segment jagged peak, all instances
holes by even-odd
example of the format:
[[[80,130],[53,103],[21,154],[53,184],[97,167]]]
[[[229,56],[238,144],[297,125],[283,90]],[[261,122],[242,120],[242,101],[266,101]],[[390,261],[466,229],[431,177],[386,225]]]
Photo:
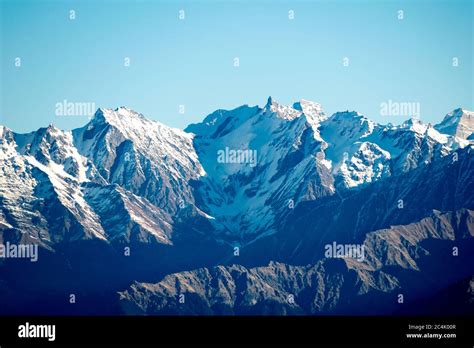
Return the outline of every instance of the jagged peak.
[[[45,129],[45,133],[52,135],[63,133],[63,131],[55,126],[53,123],[50,123]]]
[[[446,115],[443,120],[443,121],[435,125],[435,129],[442,133],[450,135],[455,136],[462,139],[467,139],[473,134],[474,130],[474,112],[467,110],[463,108],[459,107]]]
[[[109,123],[112,123],[118,120],[122,119],[135,119],[133,118],[139,119],[143,121],[150,121],[139,113],[125,106],[122,106],[115,109],[109,108],[99,108],[94,115],[93,119],[97,119],[101,121],[105,121]]]
[[[413,117],[412,117],[407,120],[403,122],[403,125],[412,126],[410,125],[419,124],[423,124],[423,123],[420,119]]]
[[[270,96],[268,97],[267,103],[264,108],[264,110],[277,115],[277,117],[285,120],[289,120],[290,121],[295,119],[302,115],[302,111],[294,109],[292,106],[289,106],[278,103],[277,101]]]
[[[8,127],[1,125],[0,126],[0,138],[4,138],[8,133],[11,133],[11,131]]]
[[[64,131],[58,128],[52,123],[51,123],[46,127],[41,127],[36,130],[31,132],[22,134],[20,133],[14,133],[15,137],[15,138],[28,139],[32,139],[30,140],[36,139],[36,141],[43,141],[46,137],[46,139],[55,138],[59,138],[68,133],[67,131]]]
[[[357,111],[351,111],[347,110],[345,111],[339,111],[335,113],[330,117],[332,118],[347,119],[351,119],[355,118],[359,119],[361,118],[368,119]]]
[[[456,122],[458,123],[466,119],[470,119],[474,118],[474,112],[468,110],[461,107],[460,107],[456,109],[455,109],[451,112],[445,115],[445,116],[441,124],[451,121],[452,122]]]
[[[419,134],[425,134],[428,128],[429,127],[420,120],[420,119],[413,117],[403,122],[399,127],[399,128],[403,129],[407,129]]]
[[[270,96],[267,98],[267,102],[265,106],[265,107],[269,107],[275,102],[277,102],[272,98],[274,97]]]
[[[263,114],[276,115],[277,118],[290,121],[300,117],[301,115],[305,115],[307,121],[315,128],[321,122],[328,118],[323,111],[320,104],[308,100],[302,99],[291,106],[282,104],[277,101],[272,96],[268,96],[266,104],[262,107],[256,106],[251,107],[247,103],[231,110],[218,109],[206,116],[202,122],[189,124],[184,131],[204,136],[213,134],[225,121],[227,129],[231,126],[235,128],[246,121],[250,118]]]
[[[189,124],[184,131],[201,136],[215,136],[218,129],[223,130],[222,127],[226,128],[231,127],[236,128],[240,125],[256,115],[260,114],[261,109],[257,106],[252,107],[247,104],[245,104],[230,110],[220,109],[216,110],[205,117],[203,121],[196,123]]]
[[[156,131],[177,134],[188,137],[190,135],[181,130],[167,126],[157,121],[149,119],[142,114],[135,111],[127,107],[122,106],[115,109],[107,108],[99,108],[90,122],[85,127],[89,129],[95,126],[102,125],[107,125],[112,126],[128,136],[129,136],[133,133],[138,133],[145,134],[150,131]]]
[[[454,109],[453,112],[450,113],[454,115],[467,116],[471,116],[474,112],[472,111],[470,111],[462,107],[457,107],[459,108]]]
[[[430,122],[426,124],[418,118],[413,117],[400,124],[402,125],[392,127],[392,129],[412,132],[419,135],[433,139],[439,143],[444,144],[448,142],[448,137],[444,134],[440,133]]]
[[[14,146],[16,142],[15,139],[15,135],[13,131],[7,127],[2,125],[0,125],[0,147],[5,146]]]
[[[312,107],[321,111],[322,113],[322,107],[320,103],[319,103],[304,99],[300,99],[300,100],[294,103],[293,106],[296,110],[304,111],[305,107]]]
[[[302,112],[307,118],[310,123],[318,123],[323,121],[327,119],[328,117],[324,112],[321,104],[312,101],[301,99],[301,100],[293,104],[293,108]]]
[[[351,139],[362,138],[368,136],[372,134],[377,124],[361,114],[356,111],[348,111],[338,112],[334,113],[333,115],[323,122],[321,123],[322,129],[325,133],[330,129],[338,134]],[[323,134],[323,139],[325,139]]]
[[[16,152],[15,150],[16,144],[14,136],[14,134],[10,129],[5,126],[0,125],[0,160],[2,160],[15,156]]]
[[[350,111],[346,110],[347,111],[338,112],[334,113],[328,120],[328,121],[341,123],[349,126],[353,125],[362,126],[366,126],[370,129],[373,129],[377,124],[373,121],[358,112],[354,111]]]

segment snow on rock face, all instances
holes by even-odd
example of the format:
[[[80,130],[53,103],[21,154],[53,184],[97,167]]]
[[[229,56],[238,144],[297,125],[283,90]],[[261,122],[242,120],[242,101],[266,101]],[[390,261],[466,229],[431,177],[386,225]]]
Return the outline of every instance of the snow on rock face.
[[[40,174],[37,178],[42,178],[41,185],[46,185],[50,191],[58,201],[76,221],[79,228],[83,233],[57,237],[57,241],[64,239],[71,241],[72,240],[95,238],[105,240],[104,231],[99,218],[95,212],[87,203],[80,187],[75,180],[71,180],[69,175],[58,165],[52,165],[46,166],[41,163],[32,156],[24,156],[30,165],[38,169],[47,176],[47,180],[44,180],[45,176]],[[44,198],[50,198],[47,196]]]
[[[267,104],[265,108],[266,109],[273,113],[274,113],[280,118],[291,121],[300,116],[301,116],[302,112],[293,108],[290,106],[288,106],[280,104],[274,100],[270,97],[269,98]]]
[[[368,142],[363,142],[358,149],[349,160],[344,161],[340,168],[343,180],[346,187],[353,187],[374,181],[390,175],[390,167],[389,163],[390,159],[390,153],[382,149],[376,144]]]
[[[82,128],[73,131],[74,142],[81,154],[89,159],[97,168],[100,175],[105,181],[118,184],[138,195],[146,198],[159,207],[169,212],[176,212],[181,201],[190,204],[194,201],[189,181],[194,180],[205,174],[194,150],[193,143],[193,136],[180,130],[168,127],[158,122],[147,120],[144,116],[126,108],[122,107],[115,110],[107,109],[99,109],[89,124]]]
[[[99,139],[92,137],[97,135],[101,136],[105,136],[105,145],[109,151],[113,151],[113,146],[118,146],[123,140],[130,140],[133,144],[136,150],[148,158],[157,162],[164,162],[173,177],[177,178],[181,176],[180,170],[183,169],[188,171],[191,176],[195,178],[203,174],[192,146],[192,136],[178,129],[168,127],[158,122],[147,120],[144,116],[124,107],[115,110],[107,109],[99,109],[91,122],[83,128],[75,131],[75,141],[80,150],[91,156],[90,152],[95,151]],[[190,169],[197,169],[195,173],[191,173]]]
[[[374,131],[375,124],[371,121],[355,112],[341,112],[335,114],[326,120],[321,124],[320,131],[321,136],[328,145],[325,151],[325,158],[332,163],[332,172],[334,176],[342,175],[344,183],[346,187],[353,187],[365,182],[358,179],[352,178],[353,174],[357,177],[373,177],[368,172],[365,176],[362,172],[363,170],[361,163],[367,161],[363,159],[366,154],[370,152],[369,145],[364,145],[364,151],[359,151],[361,147],[361,143]],[[376,152],[381,153],[380,149],[373,146],[372,147]],[[360,174],[355,175],[355,171]]]
[[[314,120],[315,123],[319,123],[327,119],[327,117],[324,112],[321,105],[318,103],[302,99],[300,101],[293,104],[293,108],[297,110],[302,111],[307,118]]]
[[[51,155],[59,162],[69,157],[61,157],[57,151],[50,152],[51,146],[33,135],[29,138],[35,141],[28,148],[32,151],[24,154],[16,150],[26,151],[21,145],[15,143],[13,135],[9,138],[16,149],[10,151],[10,156],[0,160],[0,204],[2,211],[0,215],[1,226],[6,226],[13,231],[23,240],[40,244],[49,249],[56,242],[95,238],[105,240],[103,229],[97,216],[85,201],[77,178],[66,172],[63,165],[52,160]],[[60,154],[68,154],[66,146]],[[18,136],[19,140],[24,140],[23,136]],[[41,159],[42,164],[35,156]],[[44,128],[40,133],[44,134]]]
[[[451,135],[461,139],[467,139],[473,134],[474,130],[474,112],[465,110],[460,107],[452,112],[447,114],[441,123],[437,124],[435,127],[439,132]]]
[[[336,177],[341,175],[345,188],[353,187],[365,184],[388,176],[400,174],[429,163],[434,159],[445,156],[454,150],[465,147],[470,142],[459,138],[441,133],[429,124],[425,124],[418,119],[410,119],[399,126],[383,125],[376,124],[355,112],[338,112],[322,123],[319,129],[322,138],[328,145],[325,152],[327,160],[331,161],[332,172]],[[370,144],[370,148],[379,154],[379,160],[373,163],[367,158],[361,159],[368,150],[358,153],[361,142]],[[375,157],[374,153],[368,157]],[[361,165],[365,162],[366,166]]]
[[[455,146],[451,146],[453,138],[438,132],[429,124],[427,126],[420,121],[411,119],[400,126],[390,127],[386,126],[381,128],[374,139],[381,147],[390,151],[392,155],[394,171],[392,174],[396,174],[414,169],[421,165],[427,164],[437,158],[443,157],[458,147],[456,142]]]
[[[235,129],[259,112],[259,107],[249,107],[247,104],[230,111],[226,110],[217,110],[209,115],[200,123],[189,125],[185,130],[186,132],[195,134],[201,137],[208,137],[213,139],[222,136]]]
[[[272,233],[276,215],[286,208],[290,200],[295,204],[302,200],[323,196],[333,191],[329,175],[325,176],[327,168],[320,165],[316,155],[325,144],[317,140],[319,136],[302,112],[288,106],[282,106],[270,97],[264,108],[244,106],[230,111],[222,111],[207,116],[203,123],[190,126],[185,130],[196,134],[194,143],[201,162],[207,174],[199,191],[203,204],[203,210],[211,216],[216,217],[216,227],[234,235],[250,240],[261,233]],[[232,161],[219,157],[220,152],[245,151],[254,157],[254,161]],[[322,182],[326,183],[320,188]]]
[[[16,144],[14,140],[13,133],[5,127],[2,127],[2,136],[0,140],[0,231],[16,227],[18,230],[29,231],[30,238],[38,240],[41,235],[46,236],[47,230],[40,228],[41,215],[33,208],[37,202],[34,194],[34,190],[37,182],[31,173],[31,168],[24,157],[19,154],[16,150]],[[32,227],[32,221],[39,221],[36,225]]]
[[[18,154],[17,153],[15,149],[16,145],[13,133],[7,128],[3,126],[0,126],[0,160],[5,160],[14,156]]]
[[[321,136],[328,145],[328,146],[325,152],[326,158],[336,164],[335,169],[337,170],[338,166],[337,163],[341,164],[344,159],[357,148],[356,143],[370,135],[374,129],[374,123],[371,121],[355,112],[341,112],[335,114],[321,124],[320,131]]]
[[[137,242],[155,242],[163,244],[172,244],[170,239],[171,233],[171,217],[149,202],[145,199],[137,196],[116,185],[109,185],[105,186],[91,183],[86,186],[84,191],[86,200],[99,216],[107,238],[109,241],[130,243]]]
[[[413,119],[398,126],[376,124],[356,112],[339,112],[327,118],[320,104],[302,99],[291,106],[282,105],[270,97],[263,107],[245,105],[232,110],[218,110],[206,117],[203,122],[191,125],[184,131],[168,127],[127,108],[99,109],[92,120],[84,127],[68,132],[50,126],[28,134],[16,134],[0,126],[1,202],[12,219],[0,214],[0,225],[9,228],[31,227],[33,236],[45,240],[84,238],[152,242],[173,244],[173,223],[184,207],[197,211],[213,226],[215,233],[227,240],[244,244],[276,231],[289,206],[295,206],[304,201],[314,200],[418,168],[471,144],[472,112],[459,109],[447,115],[441,124],[434,127]],[[62,229],[55,236],[48,233],[48,218],[43,206],[59,208],[75,227],[71,231]],[[114,202],[104,203],[114,196]],[[239,150],[242,157],[234,156]]]
[[[404,122],[400,128],[405,129],[407,129],[415,132],[416,133],[423,135],[426,131],[428,127],[427,125],[423,124],[420,120],[415,118],[412,118]]]
[[[324,143],[323,139],[321,138],[319,129],[321,122],[325,121],[328,118],[324,112],[320,104],[302,99],[302,100],[293,104],[293,108],[302,112],[306,119],[306,120],[311,126],[313,130],[315,140],[319,141]],[[322,146],[325,147],[326,145]]]
[[[69,132],[62,131],[52,126],[27,134],[15,134],[2,128],[0,160],[7,160],[2,167],[0,188],[2,192],[0,203],[6,215],[0,214],[1,226],[29,232],[30,236],[47,247],[56,242],[95,238],[112,241],[118,240],[152,242],[171,245],[171,218],[162,208],[172,211],[182,202],[187,204],[192,203],[191,190],[188,181],[199,177],[203,172],[192,145],[192,135],[149,121],[142,116],[128,109],[120,108],[116,110],[99,110],[93,120],[83,128]],[[99,201],[94,200],[90,180],[106,192]],[[122,202],[121,206],[105,202],[112,196]],[[126,220],[123,224],[118,222],[120,217]],[[150,197],[154,202],[147,201],[146,197]],[[102,213],[107,208],[107,215]]]
[[[15,137],[19,152],[24,155],[30,155],[45,166],[54,165],[61,166],[64,171],[76,179],[80,182],[88,181],[87,172],[89,164],[86,158],[80,155],[74,145],[71,132],[63,131],[58,129],[52,125],[46,128],[42,128],[35,132],[27,134],[16,134]]]

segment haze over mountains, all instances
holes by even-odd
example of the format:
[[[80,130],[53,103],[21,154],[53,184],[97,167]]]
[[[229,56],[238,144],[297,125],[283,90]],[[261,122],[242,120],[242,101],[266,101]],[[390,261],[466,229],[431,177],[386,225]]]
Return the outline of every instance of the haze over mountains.
[[[470,256],[474,247],[473,112],[457,108],[434,127],[413,118],[398,126],[377,124],[356,112],[340,112],[328,117],[318,103],[303,100],[287,107],[270,98],[263,107],[245,105],[230,111],[218,110],[182,131],[148,119],[128,108],[98,109],[90,123],[72,131],[63,131],[51,125],[27,134],[18,134],[0,125],[0,242],[33,243],[41,247],[37,264],[11,259],[0,259],[0,308],[9,313],[242,314],[371,314],[427,311],[421,304],[462,283],[467,287],[474,270]],[[365,245],[365,260],[326,258],[323,246],[332,242]],[[217,153],[224,151],[254,151],[256,158],[254,165],[245,160],[220,162]],[[453,312],[473,309],[453,296]],[[411,306],[409,311],[397,301],[400,293]],[[68,303],[70,293],[76,293],[80,306]]]

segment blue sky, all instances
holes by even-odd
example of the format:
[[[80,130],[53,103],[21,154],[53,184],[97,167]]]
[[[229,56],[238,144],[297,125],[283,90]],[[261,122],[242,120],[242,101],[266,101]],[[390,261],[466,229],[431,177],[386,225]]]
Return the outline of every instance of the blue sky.
[[[1,38],[0,42],[1,76],[0,122],[18,132],[26,132],[53,123],[63,129],[79,127],[87,122],[87,117],[55,116],[56,103],[64,101],[94,103],[98,107],[127,106],[168,125],[183,128],[190,123],[199,121],[217,108],[231,109],[242,104],[264,105],[269,94],[286,105],[302,98],[320,102],[328,114],[343,110],[355,110],[380,123],[399,123],[408,117],[380,115],[380,104],[387,101],[420,103],[421,119],[428,122],[438,122],[448,112],[459,106],[474,110],[473,81],[473,2],[460,0],[358,1],[103,1],[45,1],[1,0]],[[179,10],[185,10],[185,20],[179,20]],[[124,57],[130,57],[130,67],[124,67]],[[21,57],[21,67],[14,66],[16,57]],[[349,66],[343,67],[343,57],[349,57]],[[459,66],[452,67],[453,56],[458,58]],[[240,67],[233,66],[235,56],[239,58]],[[70,10],[74,10],[77,18],[70,20]],[[185,105],[184,115],[179,112],[179,105]],[[289,19],[289,10],[294,10],[294,19]],[[399,10],[403,10],[404,19],[398,19]]]

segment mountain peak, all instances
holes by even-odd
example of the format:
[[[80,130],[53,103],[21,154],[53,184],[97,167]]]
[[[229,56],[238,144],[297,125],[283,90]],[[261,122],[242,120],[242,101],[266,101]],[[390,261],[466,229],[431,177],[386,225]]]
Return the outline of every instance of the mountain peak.
[[[322,109],[321,104],[311,101],[304,99],[300,99],[299,101],[294,103],[293,106],[296,110],[304,111],[305,108],[311,107],[319,109]]]
[[[266,107],[267,106],[269,107],[270,106],[275,102],[276,102],[273,98],[272,96],[269,96],[267,99]]]
[[[428,126],[424,124],[421,120],[417,118],[411,117],[411,118],[402,123],[401,128],[406,128],[420,134],[425,134],[428,128]]]
[[[96,126],[109,125],[119,130],[128,137],[132,134],[139,136],[154,131],[163,131],[167,133],[178,133],[181,135],[185,134],[182,130],[169,127],[157,121],[151,120],[147,118],[142,114],[135,111],[129,108],[121,106],[115,109],[105,108],[99,108],[90,122],[86,126],[86,128],[90,129]]]
[[[318,123],[323,121],[328,118],[324,112],[322,108],[321,104],[307,100],[301,98],[301,100],[293,104],[293,108],[300,111],[304,113],[310,123]]]
[[[435,129],[442,133],[452,135],[462,139],[467,139],[473,134],[474,130],[474,112],[462,108],[458,108],[449,113],[446,115],[441,123],[435,125]]]
[[[299,117],[302,113],[300,110],[297,110],[290,106],[283,105],[274,100],[271,96],[270,96],[264,109],[276,114],[279,118],[291,121]]]
[[[0,138],[2,138],[11,131],[10,130],[10,129],[5,126],[1,125],[0,126]]]
[[[346,110],[347,111],[338,112],[334,113],[329,119],[330,120],[335,121],[341,124],[358,125],[370,125],[370,129],[371,127],[372,129],[375,124],[375,123],[363,115],[358,112],[354,111],[350,111]]]
[[[345,110],[347,111],[342,111],[334,113],[331,117],[338,118],[350,119],[355,118],[365,118],[364,116],[359,113],[360,112]]]
[[[45,133],[50,134],[52,135],[58,133],[59,133],[63,132],[52,123],[50,123],[46,129],[45,127]]]
[[[99,120],[108,122],[109,123],[113,123],[119,120],[125,121],[125,120],[129,121],[134,119],[138,119],[142,121],[147,121],[147,119],[141,114],[127,107],[122,106],[115,109],[107,108],[100,108],[95,112],[94,118],[98,118]]]

